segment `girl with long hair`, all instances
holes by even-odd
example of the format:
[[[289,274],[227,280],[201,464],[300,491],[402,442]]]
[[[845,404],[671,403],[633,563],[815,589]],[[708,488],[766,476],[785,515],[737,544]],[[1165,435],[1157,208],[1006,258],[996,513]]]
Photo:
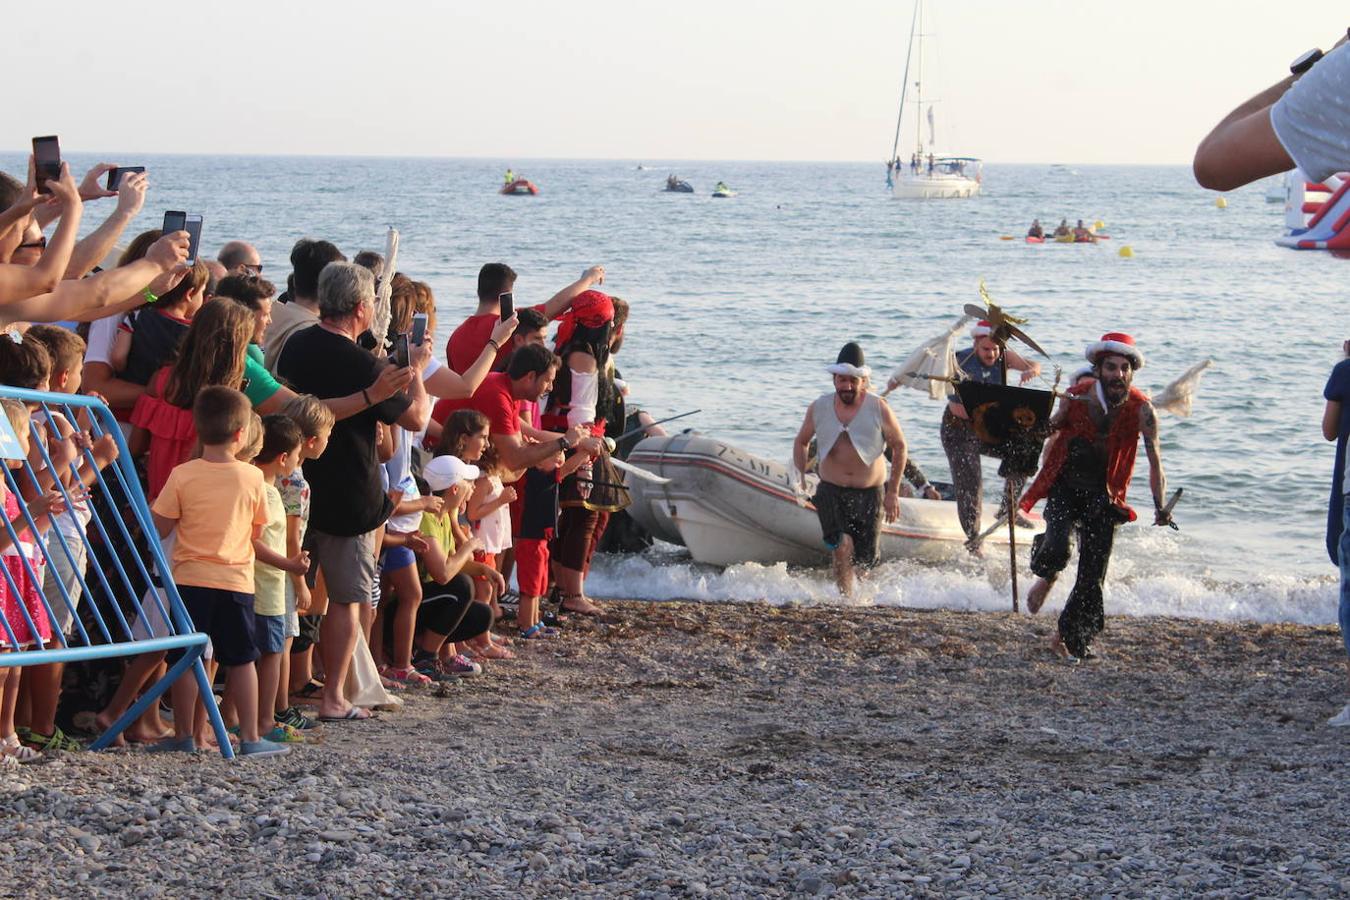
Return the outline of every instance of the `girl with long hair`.
[[[254,331],[254,315],[237,303],[216,301],[206,305],[197,313],[173,360],[156,374],[133,410],[130,448],[134,457],[147,453],[147,496],[151,501],[158,496],[172,469],[189,458],[197,440],[192,414],[193,402],[202,388],[217,385],[242,390],[247,348]]]

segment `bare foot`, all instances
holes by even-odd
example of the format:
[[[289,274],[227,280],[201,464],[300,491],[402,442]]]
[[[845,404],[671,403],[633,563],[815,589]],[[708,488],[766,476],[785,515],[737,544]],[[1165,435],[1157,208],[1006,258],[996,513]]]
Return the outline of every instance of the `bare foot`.
[[[514,659],[516,655],[510,650],[503,646],[499,646],[490,642],[487,646],[476,649],[476,655],[485,659],[496,659],[503,660]]]
[[[112,716],[105,712],[101,712],[94,716],[94,726],[96,731],[101,734],[107,732],[110,728],[115,720]],[[111,742],[109,746],[123,747],[127,745],[125,728],[123,733],[119,734],[116,739]]]
[[[602,616],[603,610],[583,595],[575,595],[564,600],[561,606],[562,610],[569,613],[587,616]]]
[[[1073,656],[1067,647],[1057,630],[1053,633],[1049,642],[1049,647],[1052,653],[1062,659],[1070,661],[1077,662],[1077,658]]]
[[[1043,578],[1038,578],[1028,592],[1026,600],[1028,612],[1033,615],[1039,612],[1048,596],[1054,582]]]

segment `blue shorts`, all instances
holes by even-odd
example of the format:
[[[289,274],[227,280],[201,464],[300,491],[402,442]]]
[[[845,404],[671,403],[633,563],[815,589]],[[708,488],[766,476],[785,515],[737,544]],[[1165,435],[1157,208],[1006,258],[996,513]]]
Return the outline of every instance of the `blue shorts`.
[[[268,616],[255,614],[255,642],[260,654],[277,654],[283,652],[286,638],[286,615]]]
[[[208,635],[211,640],[215,661],[224,666],[246,665],[255,661],[260,656],[255,638],[254,594],[221,589],[179,584],[178,590],[188,613],[196,629]]]
[[[416,556],[408,547],[392,547],[383,551],[380,556],[380,568],[381,574],[386,574],[400,570],[416,564]]]

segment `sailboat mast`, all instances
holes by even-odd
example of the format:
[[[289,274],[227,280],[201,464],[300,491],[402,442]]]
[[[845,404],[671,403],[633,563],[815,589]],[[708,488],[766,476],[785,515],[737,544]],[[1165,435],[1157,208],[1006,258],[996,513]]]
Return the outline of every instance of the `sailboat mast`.
[[[917,152],[922,156],[923,152],[922,129],[923,122],[922,109],[923,48],[922,0],[917,0],[916,5],[918,28],[918,61],[917,76],[915,81],[916,91],[916,138]]]
[[[910,61],[912,53],[920,0],[916,0],[914,12],[912,16],[911,27],[904,74],[902,78],[902,90],[892,152],[890,157],[892,161],[898,159],[898,145],[903,117],[903,111],[909,76]]]

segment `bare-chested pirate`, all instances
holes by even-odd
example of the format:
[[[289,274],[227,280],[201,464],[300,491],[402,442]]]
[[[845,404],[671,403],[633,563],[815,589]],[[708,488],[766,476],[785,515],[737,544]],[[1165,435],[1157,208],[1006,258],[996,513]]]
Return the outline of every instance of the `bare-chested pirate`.
[[[863,350],[851,341],[841,349],[836,363],[826,369],[833,375],[834,391],[823,395],[810,404],[794,445],[794,461],[798,472],[805,472],[812,437],[817,439],[819,486],[813,500],[821,524],[824,542],[831,550],[836,581],[842,594],[851,595],[855,566],[870,567],[878,562],[878,540],[882,520],[895,521],[899,515],[899,485],[906,461],[906,444],[898,420],[885,401],[868,391],[869,368],[865,365]],[[888,479],[884,455],[888,446],[891,452],[891,467]]]

